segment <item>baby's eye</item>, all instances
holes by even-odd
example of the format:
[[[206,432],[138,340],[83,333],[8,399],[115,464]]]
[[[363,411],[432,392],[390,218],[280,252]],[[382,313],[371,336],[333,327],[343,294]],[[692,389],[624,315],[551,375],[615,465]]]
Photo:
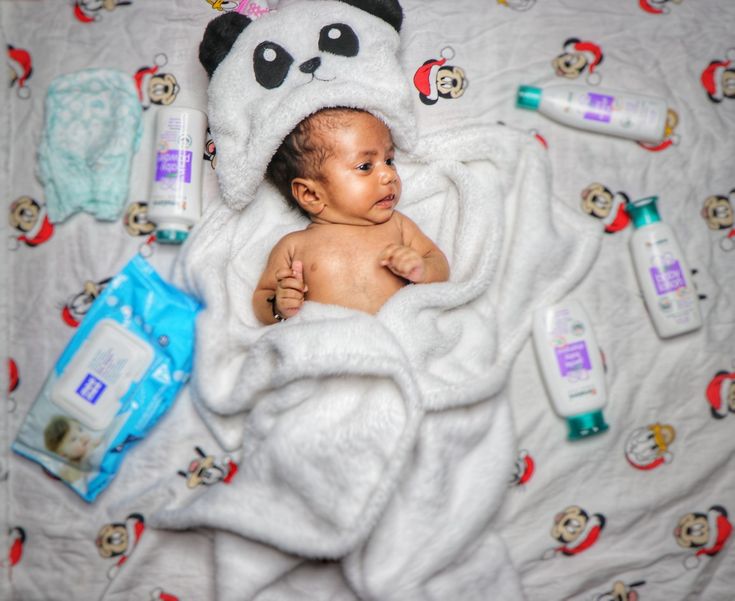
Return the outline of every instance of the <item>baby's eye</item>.
[[[395,166],[395,158],[391,157],[391,158],[386,159],[385,163],[389,166]]]
[[[358,166],[358,170],[364,171],[368,171],[372,168],[372,164],[370,163],[363,163],[359,165]]]

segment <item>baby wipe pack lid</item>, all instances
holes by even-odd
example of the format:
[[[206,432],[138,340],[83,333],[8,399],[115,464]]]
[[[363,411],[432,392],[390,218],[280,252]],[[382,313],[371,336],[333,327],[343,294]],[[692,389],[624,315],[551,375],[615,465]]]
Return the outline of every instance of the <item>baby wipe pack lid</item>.
[[[66,367],[52,389],[51,398],[54,403],[84,425],[94,430],[102,430],[108,426],[120,408],[120,402],[134,382],[139,381],[152,362],[154,353],[150,345],[110,319],[103,319],[98,323],[73,359]]]

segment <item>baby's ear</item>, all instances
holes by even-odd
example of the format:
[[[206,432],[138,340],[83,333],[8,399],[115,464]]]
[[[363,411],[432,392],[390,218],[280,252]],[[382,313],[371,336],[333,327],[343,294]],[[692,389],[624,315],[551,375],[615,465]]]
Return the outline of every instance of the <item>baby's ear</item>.
[[[252,21],[246,16],[235,12],[231,12],[217,17],[210,21],[205,30],[204,35],[199,47],[199,59],[210,78],[218,66],[227,55],[241,33]]]
[[[302,209],[311,215],[318,215],[325,206],[319,195],[317,186],[315,184],[314,180],[307,178],[294,178],[291,183],[291,191],[294,198]]]

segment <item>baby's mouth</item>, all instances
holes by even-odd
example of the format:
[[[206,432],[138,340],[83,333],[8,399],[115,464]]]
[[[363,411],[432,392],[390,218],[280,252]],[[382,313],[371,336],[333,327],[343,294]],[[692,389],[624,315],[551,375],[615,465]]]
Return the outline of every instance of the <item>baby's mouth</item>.
[[[392,207],[395,201],[395,194],[391,194],[379,200],[375,205],[379,207],[384,208]]]

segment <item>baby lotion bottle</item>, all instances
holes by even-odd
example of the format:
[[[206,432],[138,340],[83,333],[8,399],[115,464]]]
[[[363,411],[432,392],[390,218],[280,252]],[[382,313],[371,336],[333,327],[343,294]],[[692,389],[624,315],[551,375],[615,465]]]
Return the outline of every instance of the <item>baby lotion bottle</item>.
[[[201,214],[202,173],[203,157],[207,120],[205,113],[195,109],[180,107],[161,107],[156,116],[155,147],[155,168],[151,184],[148,217],[156,226],[156,238],[159,243],[180,244],[185,240],[191,227],[196,223]]]
[[[648,197],[629,203],[628,210],[636,229],[630,239],[630,248],[637,278],[656,331],[661,338],[667,338],[698,329],[702,324],[697,293],[690,280],[690,272],[679,244],[671,227],[661,221],[656,205],[657,197]]]
[[[535,351],[552,404],[557,414],[566,419],[569,428],[568,439],[576,441],[608,430],[602,410],[607,400],[602,356],[587,314],[579,301],[568,300],[551,306],[538,309],[533,317],[533,338]]]
[[[523,85],[518,88],[516,103],[518,107],[537,111],[554,120],[567,125],[592,132],[603,133],[648,143],[660,143],[664,138],[668,107],[666,101],[660,98],[628,92],[570,84],[558,84],[542,88]]]

